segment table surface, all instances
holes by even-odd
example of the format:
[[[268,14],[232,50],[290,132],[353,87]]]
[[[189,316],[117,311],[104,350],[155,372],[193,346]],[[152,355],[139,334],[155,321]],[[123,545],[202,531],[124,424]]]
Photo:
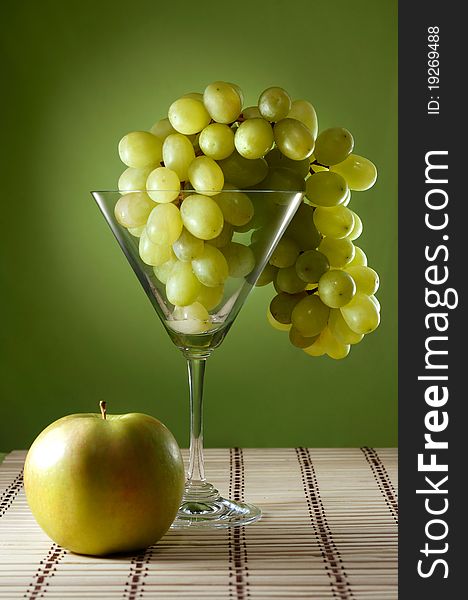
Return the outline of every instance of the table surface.
[[[221,492],[233,498],[252,502],[262,507],[263,517],[258,523],[229,530],[170,530],[158,544],[133,556],[113,558],[93,558],[71,554],[53,543],[37,526],[27,506],[22,483],[22,468],[26,452],[15,451],[7,455],[0,467],[0,598],[11,600],[16,598],[95,599],[123,598],[128,600],[145,599],[212,600],[282,599],[397,600],[397,449],[348,448],[338,449],[234,449],[207,449],[206,464],[208,478]]]

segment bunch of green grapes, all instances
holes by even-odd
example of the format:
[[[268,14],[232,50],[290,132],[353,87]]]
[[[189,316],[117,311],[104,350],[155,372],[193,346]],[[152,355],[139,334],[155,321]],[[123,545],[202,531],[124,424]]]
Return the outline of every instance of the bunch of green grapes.
[[[360,217],[348,207],[352,191],[365,191],[376,182],[377,172],[375,166],[367,159],[352,153],[354,140],[350,132],[343,128],[331,128],[321,132],[316,139],[313,153],[310,158],[310,170],[305,176],[305,198],[272,255],[268,265],[260,279],[260,284],[273,282],[277,295],[272,299],[267,314],[270,324],[275,328],[289,333],[290,343],[312,356],[327,355],[335,360],[348,356],[351,345],[359,343],[365,335],[375,330],[380,322],[380,305],[375,295],[379,286],[379,275],[368,266],[365,252],[353,242],[361,235],[363,227]]]
[[[378,325],[378,303],[374,296],[378,283],[377,274],[367,267],[364,253],[352,243],[360,234],[362,227],[359,217],[348,208],[350,191],[371,188],[377,175],[374,164],[352,153],[354,139],[346,129],[329,129],[318,135],[317,116],[313,105],[304,100],[292,101],[287,92],[279,87],[268,88],[260,95],[257,106],[243,108],[243,93],[237,85],[218,81],[207,86],[203,93],[189,93],[172,102],[167,117],[156,122],[150,130],[128,133],[119,143],[119,157],[128,166],[119,179],[120,198],[114,208],[117,221],[139,240],[139,253],[142,261],[153,268],[155,277],[164,285],[167,299],[173,306],[172,319],[190,333],[203,332],[212,327],[210,313],[220,305],[228,278],[246,278],[256,265],[256,252],[263,235],[268,235],[268,211],[249,190],[297,190],[306,192],[303,202],[273,254],[257,285],[274,284],[278,294],[271,303],[267,316],[274,327],[287,330],[292,343],[312,355],[328,354],[334,358],[346,356],[350,344],[355,343]],[[251,232],[248,244],[232,241],[235,232],[244,234]]]

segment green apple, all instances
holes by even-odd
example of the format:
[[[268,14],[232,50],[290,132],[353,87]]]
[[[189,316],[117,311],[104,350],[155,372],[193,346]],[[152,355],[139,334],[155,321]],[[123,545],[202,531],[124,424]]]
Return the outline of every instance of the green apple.
[[[179,447],[171,432],[157,419],[144,414],[106,415],[105,403],[101,403],[101,414],[75,414],[64,417],[51,424],[36,438],[27,455],[24,471],[24,485],[28,503],[37,522],[49,537],[63,547],[77,553],[93,555],[102,555],[119,552],[129,552],[148,547],[158,541],[170,527],[180,505],[184,487],[184,467]]]

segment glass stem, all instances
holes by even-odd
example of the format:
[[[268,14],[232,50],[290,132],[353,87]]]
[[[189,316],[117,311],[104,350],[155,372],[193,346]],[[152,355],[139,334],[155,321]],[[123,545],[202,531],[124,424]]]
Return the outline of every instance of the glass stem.
[[[190,453],[187,477],[187,486],[197,482],[205,483],[203,447],[203,392],[206,357],[200,358],[196,358],[188,356],[187,360],[190,394]]]

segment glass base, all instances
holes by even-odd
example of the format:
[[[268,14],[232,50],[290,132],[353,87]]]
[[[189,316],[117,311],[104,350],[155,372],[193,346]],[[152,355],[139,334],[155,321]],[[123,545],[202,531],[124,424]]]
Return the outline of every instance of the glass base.
[[[211,484],[204,482],[196,482],[187,484],[181,507],[170,529],[193,528],[226,528],[246,525],[261,519],[261,510],[253,505],[222,498],[217,490]]]

